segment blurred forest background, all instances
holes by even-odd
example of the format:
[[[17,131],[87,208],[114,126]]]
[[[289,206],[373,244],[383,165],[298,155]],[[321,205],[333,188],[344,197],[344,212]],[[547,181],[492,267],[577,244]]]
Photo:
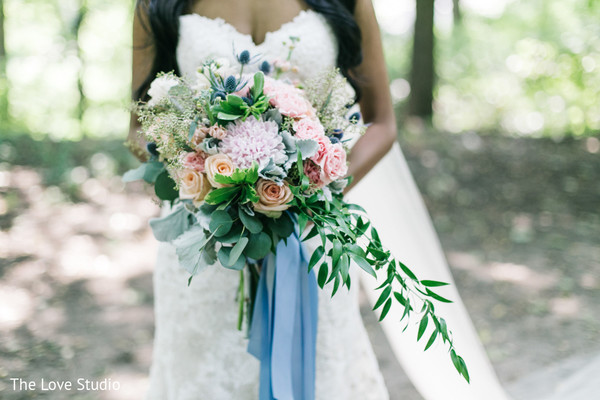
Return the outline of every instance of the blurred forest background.
[[[502,381],[510,384],[516,397],[531,400],[552,389],[555,379],[581,369],[600,349],[600,243],[600,97],[600,0],[374,0],[385,46],[391,90],[398,117],[400,141],[448,255],[461,293]],[[155,244],[146,227],[146,220],[158,212],[143,186],[123,186],[118,175],[136,163],[123,146],[129,123],[131,23],[134,9],[132,0],[0,0],[0,380],[1,398],[16,399],[36,397],[8,390],[8,377],[35,375],[62,378],[82,376],[117,379],[130,390],[100,394],[102,399],[137,398],[145,383],[153,335],[151,274]],[[381,342],[376,346],[393,399],[419,399]],[[546,388],[525,394],[537,379],[545,379]],[[375,339],[382,336],[373,320],[368,328]],[[531,377],[529,372],[543,367],[546,374]]]

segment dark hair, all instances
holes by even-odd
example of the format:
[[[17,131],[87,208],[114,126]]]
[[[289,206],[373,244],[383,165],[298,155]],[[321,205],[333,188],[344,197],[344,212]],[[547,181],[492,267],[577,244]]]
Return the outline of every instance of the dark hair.
[[[136,91],[136,98],[140,99],[146,96],[147,89],[158,73],[173,71],[179,75],[179,69],[176,58],[176,49],[179,37],[179,18],[188,8],[190,0],[138,0],[136,7],[138,13],[144,13],[147,18],[141,18],[142,22],[147,20],[149,25],[144,27],[152,35],[155,54],[152,69],[148,76]],[[362,62],[361,31],[353,15],[356,5],[356,0],[304,0],[308,6],[325,17],[337,38],[338,48],[337,66],[356,91],[357,99],[361,96],[356,78],[351,71]]]

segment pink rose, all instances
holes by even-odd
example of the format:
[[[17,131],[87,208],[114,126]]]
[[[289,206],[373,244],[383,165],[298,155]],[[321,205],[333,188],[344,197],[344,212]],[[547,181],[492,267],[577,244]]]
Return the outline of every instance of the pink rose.
[[[322,161],[322,165],[324,173],[328,180],[333,181],[342,178],[347,174],[347,170],[346,153],[343,147],[340,143],[335,143],[332,147],[330,151],[326,154]]]
[[[326,183],[323,179],[323,172],[320,166],[311,160],[306,160],[304,163],[304,174],[309,178],[310,182],[318,187],[322,187],[326,185]]]
[[[273,79],[266,76],[263,90],[264,94],[268,96],[270,104],[278,109],[282,115],[288,116],[292,118],[298,118],[309,115],[312,111],[312,107],[303,95],[303,92],[291,85]]]
[[[300,139],[310,139],[314,140],[319,144],[319,148],[316,154],[310,158],[322,167],[322,161],[326,154],[330,151],[332,144],[325,134],[324,129],[318,120],[316,120],[309,118],[303,118],[294,123],[293,127],[296,133],[296,137]]]
[[[204,172],[205,168],[205,161],[208,156],[207,154],[201,151],[196,152],[192,152],[186,153],[183,157],[183,164],[186,169],[191,169],[200,172]]]
[[[290,207],[289,203],[293,198],[293,194],[285,181],[281,187],[271,180],[260,179],[255,187],[260,200],[254,204],[254,210],[273,218],[278,218],[282,213]]]

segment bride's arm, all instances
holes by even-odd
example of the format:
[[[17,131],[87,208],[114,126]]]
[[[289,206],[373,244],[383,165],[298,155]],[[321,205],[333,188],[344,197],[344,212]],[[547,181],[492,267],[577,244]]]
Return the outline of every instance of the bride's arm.
[[[132,60],[132,99],[137,101],[136,92],[139,87],[145,80],[151,71],[154,59],[154,55],[153,40],[147,30],[148,22],[143,8],[137,8],[134,14],[133,31]],[[136,114],[132,111],[130,121],[130,127],[127,140],[128,146],[133,155],[141,161],[146,161],[148,155],[145,149],[146,144],[144,140],[138,133],[140,125]]]
[[[388,77],[384,59],[380,33],[371,0],[357,0],[355,17],[362,32],[362,39],[363,61],[356,71],[362,93],[360,106],[364,122],[371,124],[363,137],[360,138],[353,148],[349,156],[349,174],[354,177],[351,187],[364,177],[390,149],[396,139],[397,131],[395,118],[389,88]]]

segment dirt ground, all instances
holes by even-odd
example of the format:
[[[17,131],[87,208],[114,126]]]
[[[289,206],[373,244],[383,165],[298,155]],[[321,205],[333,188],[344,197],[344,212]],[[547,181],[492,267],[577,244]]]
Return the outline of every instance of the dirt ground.
[[[117,143],[91,141],[75,146],[19,139],[0,143],[0,398],[10,400],[33,399],[74,399],[129,400],[143,397],[151,356],[153,331],[152,296],[152,271],[156,244],[147,227],[147,219],[159,212],[143,184],[123,185],[117,173],[125,169],[124,153]],[[600,142],[596,138],[563,141],[515,139],[474,134],[446,135],[430,132],[402,134],[401,143],[428,206],[451,265],[460,292],[502,382],[508,385],[534,370],[600,348],[600,201]],[[420,399],[390,354],[372,314],[365,305],[363,313],[393,400]],[[43,377],[46,381],[85,378],[109,385],[119,382],[120,390],[67,394],[59,391],[13,390],[13,378],[39,381]]]

